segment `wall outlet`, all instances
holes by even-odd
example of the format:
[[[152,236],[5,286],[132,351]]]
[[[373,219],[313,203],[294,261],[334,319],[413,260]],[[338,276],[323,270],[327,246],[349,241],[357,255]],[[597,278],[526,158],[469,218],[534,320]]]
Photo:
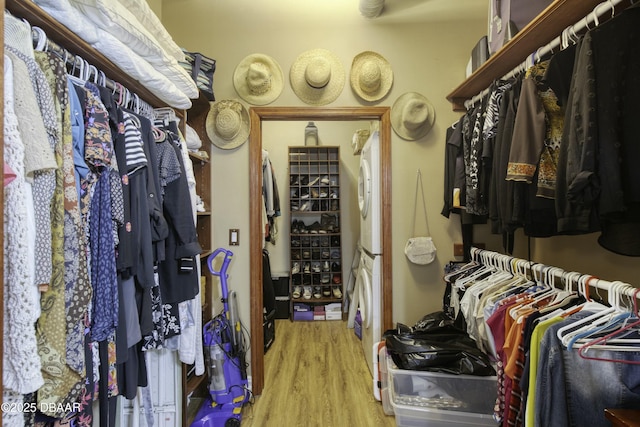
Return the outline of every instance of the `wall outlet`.
[[[461,243],[454,243],[453,253],[455,257],[463,257],[464,255],[464,245]],[[485,249],[486,247],[485,243],[474,243],[473,246],[480,249]]]

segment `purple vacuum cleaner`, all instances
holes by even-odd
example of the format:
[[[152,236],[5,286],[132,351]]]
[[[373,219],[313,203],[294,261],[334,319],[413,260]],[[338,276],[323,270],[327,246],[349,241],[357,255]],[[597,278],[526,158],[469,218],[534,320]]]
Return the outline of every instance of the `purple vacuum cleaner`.
[[[249,395],[245,356],[246,352],[242,327],[239,320],[236,295],[234,291],[229,292],[227,282],[228,277],[227,270],[233,256],[233,252],[219,247],[207,259],[208,267],[211,273],[220,278],[223,307],[224,311],[203,326],[203,340],[209,383],[209,391],[210,395],[199,410],[191,427],[240,427],[242,406],[248,401]],[[220,254],[225,254],[220,270],[216,271],[213,266],[214,261]]]

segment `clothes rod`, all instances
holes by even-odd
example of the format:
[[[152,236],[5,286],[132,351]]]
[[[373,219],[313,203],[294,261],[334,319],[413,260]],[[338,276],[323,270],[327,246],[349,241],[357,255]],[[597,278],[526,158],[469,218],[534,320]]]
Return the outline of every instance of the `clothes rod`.
[[[563,30],[560,36],[557,37],[531,54],[520,64],[515,67],[501,78],[501,80],[507,80],[514,77],[518,74],[525,71],[555,49],[560,47],[563,49],[573,42],[572,38],[577,36],[586,29],[591,29],[590,24],[594,27],[599,26],[599,19],[606,14],[611,14],[610,18],[613,18],[615,14],[615,8],[622,3],[629,3],[629,0],[607,0],[595,6],[593,10],[579,21]],[[482,91],[464,103],[466,110],[480,100],[489,94],[489,87]]]
[[[472,260],[485,264],[483,261],[490,260],[492,265],[507,271],[506,265],[512,266],[517,264],[526,265],[532,275],[537,274],[544,274],[545,271],[551,271],[555,277],[566,278],[570,280],[575,276],[577,285],[580,277],[586,277],[586,285],[608,292],[614,288],[616,282],[607,281],[588,274],[584,274],[576,272],[568,272],[559,267],[551,266],[533,262],[528,260],[514,257],[489,250],[472,247],[470,250]],[[640,298],[638,294],[640,290],[627,283],[623,284],[630,286],[621,293],[631,298],[636,297]],[[551,270],[543,270],[548,267]],[[513,271],[510,267],[508,270]]]

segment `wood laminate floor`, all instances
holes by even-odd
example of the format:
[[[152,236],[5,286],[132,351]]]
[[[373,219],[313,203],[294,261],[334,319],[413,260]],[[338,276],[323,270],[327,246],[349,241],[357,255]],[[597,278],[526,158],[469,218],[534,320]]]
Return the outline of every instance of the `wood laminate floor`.
[[[384,414],[381,403],[375,400],[372,394],[372,378],[365,360],[361,343],[355,335],[353,329],[347,329],[345,321],[291,322],[287,320],[276,320],[275,341],[265,356],[265,385],[262,395],[256,398],[253,404],[244,406],[241,427],[293,427],[297,426],[314,427],[396,427],[395,418]]]

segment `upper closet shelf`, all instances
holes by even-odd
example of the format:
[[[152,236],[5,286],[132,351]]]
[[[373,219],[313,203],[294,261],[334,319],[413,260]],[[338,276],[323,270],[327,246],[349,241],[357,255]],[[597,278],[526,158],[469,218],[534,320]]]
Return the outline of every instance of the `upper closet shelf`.
[[[38,26],[44,30],[48,38],[59,45],[64,47],[74,54],[78,55],[105,73],[106,77],[115,81],[132,90],[142,99],[155,108],[167,106],[167,102],[163,101],[146,88],[138,81],[126,73],[105,56],[63,25],[54,19],[37,5],[31,1],[19,0],[5,0],[5,9],[18,18],[24,18],[33,26]]]
[[[489,87],[493,81],[504,76],[524,61],[528,56],[560,35],[564,29],[580,20],[591,12],[603,0],[557,0],[552,3],[531,22],[514,36],[505,46],[494,54],[468,78],[448,95],[447,99],[452,103],[454,111],[465,111],[464,102]]]

